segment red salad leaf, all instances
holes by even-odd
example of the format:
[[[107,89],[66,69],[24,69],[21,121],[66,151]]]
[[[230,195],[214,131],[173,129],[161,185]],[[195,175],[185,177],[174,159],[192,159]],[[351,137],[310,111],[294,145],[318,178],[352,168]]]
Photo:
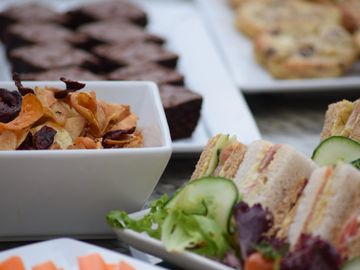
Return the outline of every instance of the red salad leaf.
[[[281,270],[339,270],[341,263],[341,257],[335,248],[329,243],[323,240],[319,237],[315,237],[308,235],[301,235],[299,241],[294,250],[282,259],[281,264]]]
[[[245,202],[240,202],[234,209],[234,216],[236,224],[236,231],[242,259],[244,259],[250,255],[254,250],[255,246],[261,243],[265,238],[266,234],[273,224],[273,218],[270,212],[262,207],[260,204],[256,204],[250,208]]]
[[[224,264],[235,269],[242,269],[242,263],[240,259],[236,256],[235,252],[231,250],[232,251],[227,252],[224,257],[222,261]]]
[[[11,121],[16,118],[19,114],[21,110],[22,101],[22,97],[19,93],[18,91],[11,91],[4,89],[0,89],[0,122],[5,123],[7,123]]]

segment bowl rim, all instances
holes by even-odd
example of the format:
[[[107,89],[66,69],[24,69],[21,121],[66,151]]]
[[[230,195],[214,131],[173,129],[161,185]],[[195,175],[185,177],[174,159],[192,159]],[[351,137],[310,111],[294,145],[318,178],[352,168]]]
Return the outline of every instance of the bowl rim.
[[[124,154],[128,155],[149,154],[156,152],[165,152],[172,151],[172,143],[169,128],[161,100],[158,86],[154,82],[148,81],[88,81],[78,80],[81,82],[86,84],[86,87],[95,87],[110,86],[129,87],[137,86],[145,89],[150,92],[155,105],[154,111],[157,113],[161,136],[163,137],[162,144],[163,145],[138,148],[127,148],[105,149],[74,149],[52,150],[4,150],[0,151],[0,157],[5,156],[27,156],[31,155],[40,156],[75,156],[110,155],[115,155]],[[45,86],[55,87],[64,86],[64,83],[60,81],[22,81],[24,86]],[[0,88],[14,85],[14,81],[0,81]],[[95,93],[96,89],[94,89]]]

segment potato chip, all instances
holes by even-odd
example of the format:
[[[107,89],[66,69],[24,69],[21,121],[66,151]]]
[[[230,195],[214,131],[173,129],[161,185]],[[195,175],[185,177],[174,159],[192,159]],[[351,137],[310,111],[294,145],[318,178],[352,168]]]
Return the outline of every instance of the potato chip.
[[[23,98],[21,110],[19,115],[13,120],[8,123],[0,123],[0,131],[3,130],[19,130],[24,129],[29,127],[37,121],[43,116],[43,109],[41,103],[34,94],[28,94],[23,97]]]
[[[17,138],[17,143],[16,147],[18,148],[25,140],[27,136],[30,131],[28,127],[27,129],[23,129],[15,131],[14,132]]]
[[[67,118],[65,123],[64,127],[70,134],[73,139],[74,139],[80,136],[84,129],[86,125],[86,119],[79,115],[78,116],[74,116]]]
[[[118,122],[122,120],[127,117],[130,113],[130,106],[126,105],[117,104],[105,103],[104,101],[98,100],[100,101],[97,101],[99,107],[103,109],[105,113],[105,117],[104,122],[102,125],[104,127],[104,131],[109,130],[113,124]]]
[[[16,150],[17,146],[17,138],[15,132],[8,130],[4,130],[4,131],[0,133],[0,150]]]
[[[51,107],[55,102],[56,104],[57,100],[54,96],[54,93],[52,89],[47,87],[43,88],[37,87],[35,87],[34,91],[36,96],[40,101],[44,108],[45,107]]]
[[[137,130],[132,134],[123,134],[117,135],[116,139],[112,138],[104,138],[103,143],[104,148],[123,148],[142,147],[143,145],[143,139],[141,134],[142,133]]]
[[[113,125],[109,131],[120,130],[129,130],[136,127],[137,125],[137,117],[134,113],[130,113],[129,115],[120,121]]]
[[[92,138],[84,137],[79,137],[74,140],[74,144],[70,146],[69,145],[69,149],[97,149],[101,148],[101,144],[100,144],[94,140],[90,139]]]
[[[79,114],[85,118],[89,123],[90,125],[90,129],[94,136],[99,136],[101,133],[101,129],[99,123],[97,119],[97,108],[96,97],[94,94],[90,93],[82,92],[78,92],[80,93],[72,93],[70,98],[71,104]]]

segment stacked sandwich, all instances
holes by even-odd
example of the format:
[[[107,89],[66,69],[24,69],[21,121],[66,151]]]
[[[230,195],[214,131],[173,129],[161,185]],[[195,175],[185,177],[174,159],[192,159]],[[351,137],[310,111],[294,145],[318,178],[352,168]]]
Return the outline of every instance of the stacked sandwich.
[[[231,0],[232,5],[236,10],[236,25],[239,30],[253,40],[256,58],[260,64],[268,70],[273,77],[281,79],[310,78],[333,77],[340,76],[349,70],[358,58],[360,35],[360,0],[319,0],[315,1],[295,0]]]
[[[313,161],[290,146],[281,144],[273,144],[265,140],[256,141],[248,146],[243,145],[234,138],[220,134],[211,139],[203,152],[192,176],[192,180],[209,176],[218,176],[228,178],[234,181],[243,200],[250,206],[258,204],[270,211],[273,217],[273,225],[269,231],[268,236],[279,238],[289,242],[291,246],[290,250],[294,250],[298,245],[299,239],[304,235],[317,236],[337,249],[344,259],[351,259],[360,254],[360,172],[351,165],[343,163],[322,167],[318,167]]]
[[[321,135],[322,140],[326,139],[332,136],[344,136],[360,142],[360,131],[357,127],[359,126],[360,122],[360,99],[353,102],[347,100],[343,100],[329,105],[327,111],[325,115],[325,120],[323,129]]]

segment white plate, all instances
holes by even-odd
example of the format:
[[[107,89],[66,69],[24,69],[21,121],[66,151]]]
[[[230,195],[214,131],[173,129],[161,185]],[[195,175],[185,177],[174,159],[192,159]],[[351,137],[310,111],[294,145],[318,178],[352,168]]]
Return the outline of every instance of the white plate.
[[[234,11],[229,5],[227,0],[197,0],[201,10],[212,31],[215,40],[235,80],[237,86],[247,93],[266,92],[286,92],[303,91],[326,90],[341,90],[345,88],[350,89],[358,88],[360,85],[360,63],[359,61],[347,75],[339,78],[319,79],[287,80],[279,80],[273,79],[269,73],[257,64],[253,52],[253,48],[251,40],[236,30],[234,22]]]
[[[185,76],[187,86],[204,96],[204,102],[200,122],[192,137],[187,139],[178,140],[173,143],[173,153],[180,154],[200,153],[209,139],[219,132],[235,134],[241,142],[248,143],[261,137],[255,122],[243,97],[236,89],[206,31],[197,9],[192,1],[174,0],[136,0],[139,4],[145,7],[150,17],[149,29],[166,37],[168,41],[167,46],[180,55],[179,69]],[[74,0],[54,1],[42,1],[60,10],[64,10],[81,3],[88,3],[88,0]],[[0,57],[0,79],[10,79],[9,68],[6,63],[5,57]],[[27,2],[25,1],[2,0],[0,4],[0,9],[10,4]]]
[[[77,257],[87,255],[93,253],[97,253],[101,255],[107,263],[118,263],[121,261],[127,262],[137,270],[157,270],[164,269],[148,264],[144,263],[128,256],[102,248],[75,240],[64,238],[42,242],[8,250],[0,253],[0,262],[12,256],[20,256],[25,264],[26,269],[32,269],[33,266],[50,260],[56,264],[56,266],[66,270],[79,270],[77,263]]]
[[[184,269],[193,270],[233,270],[233,268],[228,267],[220,263],[202,256],[187,251],[180,253],[172,252],[168,252],[162,243],[162,242],[156,239],[152,238],[145,234],[138,233],[127,229],[123,230],[117,229],[115,231],[119,239],[127,243],[131,246],[137,249],[165,260]],[[140,218],[146,214],[149,210],[144,210],[129,215],[134,218]]]

